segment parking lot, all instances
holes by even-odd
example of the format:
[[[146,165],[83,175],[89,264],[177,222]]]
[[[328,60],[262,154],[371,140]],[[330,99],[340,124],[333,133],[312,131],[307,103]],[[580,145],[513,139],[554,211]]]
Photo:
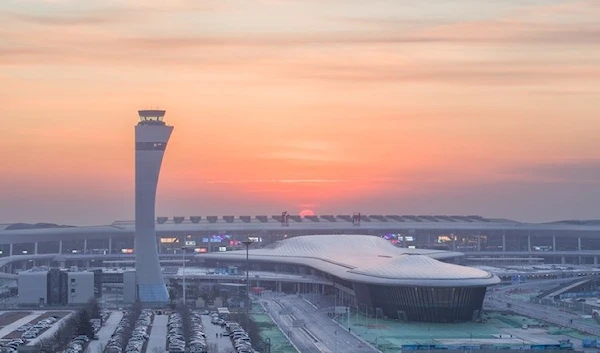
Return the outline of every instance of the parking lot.
[[[44,312],[6,312],[0,317],[3,318],[3,324],[1,329],[0,327],[0,338],[2,338],[16,330],[19,327],[28,323],[41,315]],[[8,321],[13,317],[14,321]],[[4,314],[9,314],[5,316]]]
[[[20,346],[37,342],[38,338],[48,332],[58,327],[58,322],[72,312],[68,311],[16,311],[14,312],[4,312],[0,314],[0,322],[2,325],[0,329],[0,347],[7,352],[15,352]]]
[[[35,338],[54,325],[58,321],[72,312],[68,311],[48,311],[46,312],[39,312],[28,322],[17,327],[11,332],[1,337],[4,339],[10,339],[21,338],[29,340]]]

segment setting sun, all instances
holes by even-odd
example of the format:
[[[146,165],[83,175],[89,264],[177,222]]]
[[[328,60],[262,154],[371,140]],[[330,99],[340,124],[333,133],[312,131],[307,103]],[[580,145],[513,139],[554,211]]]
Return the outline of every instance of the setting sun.
[[[299,214],[301,217],[310,216],[314,216],[315,214],[315,212],[311,210],[305,209],[306,210],[302,210]]]

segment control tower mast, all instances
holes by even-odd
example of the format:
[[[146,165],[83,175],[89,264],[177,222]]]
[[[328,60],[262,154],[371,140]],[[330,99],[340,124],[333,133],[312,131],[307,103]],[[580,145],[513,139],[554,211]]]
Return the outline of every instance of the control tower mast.
[[[155,216],[156,190],[162,161],[173,127],[168,125],[163,121],[165,110],[139,110],[139,121],[135,128],[135,236],[134,243],[135,253],[136,285],[137,299],[143,303],[169,303],[169,295],[164,280],[159,262],[156,239]]]

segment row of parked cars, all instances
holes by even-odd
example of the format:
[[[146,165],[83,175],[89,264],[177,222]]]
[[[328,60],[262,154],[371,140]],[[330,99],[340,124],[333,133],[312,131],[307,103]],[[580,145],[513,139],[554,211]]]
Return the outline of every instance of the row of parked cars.
[[[143,309],[139,317],[136,322],[131,338],[129,340],[125,350],[126,353],[141,353],[143,349],[144,344],[149,337],[148,330],[152,322],[153,311],[149,309]]]
[[[207,345],[204,330],[201,321],[201,314],[197,312],[191,312],[189,318],[189,328],[190,336],[186,342],[184,330],[184,319],[180,313],[174,313],[170,315],[167,326],[168,330],[167,335],[167,348],[169,353],[181,353],[185,352],[194,353],[207,353]]]
[[[65,350],[58,353],[81,353],[86,351],[89,341],[89,337],[85,335],[79,335],[72,339],[67,346]],[[102,310],[100,314],[102,316],[99,318],[94,318],[89,320],[92,326],[94,331],[94,335],[93,339],[98,339],[97,333],[101,328],[103,323],[107,320],[110,315],[110,312],[106,310]]]
[[[90,322],[94,330],[94,339],[98,339],[97,335],[99,331],[110,315],[110,311],[106,310],[102,310],[100,313],[100,318],[94,318],[90,319]]]
[[[66,349],[58,353],[80,353],[85,352],[86,349],[89,341],[89,337],[85,335],[81,335],[72,339],[67,346]]]
[[[50,316],[50,317],[40,320],[35,324],[31,324],[29,323],[19,327],[16,331],[23,332],[20,338],[30,340],[35,338],[48,329],[54,325],[61,317],[55,316]]]
[[[127,352],[127,348],[129,345],[129,339],[134,337],[128,337],[128,334],[133,327],[133,331],[138,327],[139,318],[146,317],[150,317],[151,322],[152,311],[143,309],[137,321],[133,316],[134,316],[131,311],[125,311],[123,317],[118,324],[114,332],[108,342],[104,351],[106,353],[120,353]],[[136,352],[136,350],[132,350],[132,352]],[[140,336],[144,338],[144,335]]]
[[[218,313],[211,313],[211,323],[224,327],[227,331],[222,335],[229,336],[235,349],[237,353],[258,353],[258,351],[254,350],[252,346],[250,338],[248,334],[239,323],[232,321],[226,321],[219,317]]]
[[[12,339],[14,340],[7,341],[0,343],[0,351],[4,353],[4,352],[9,353],[15,353],[18,351],[18,347],[24,344],[25,343],[23,339]]]

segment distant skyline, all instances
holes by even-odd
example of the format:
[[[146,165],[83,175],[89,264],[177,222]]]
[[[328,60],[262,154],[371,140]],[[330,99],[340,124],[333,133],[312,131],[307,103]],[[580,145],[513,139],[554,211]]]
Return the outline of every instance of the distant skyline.
[[[4,129],[0,145],[3,152],[0,177],[0,223],[49,222],[79,225],[104,224],[133,217],[134,148],[133,135],[138,109],[166,109],[166,122],[175,128],[165,156],[158,187],[157,216],[254,215],[311,210],[318,214],[469,214],[536,222],[569,219],[600,219],[600,19],[600,1],[360,0],[174,0],[5,0],[0,3],[0,99]]]

